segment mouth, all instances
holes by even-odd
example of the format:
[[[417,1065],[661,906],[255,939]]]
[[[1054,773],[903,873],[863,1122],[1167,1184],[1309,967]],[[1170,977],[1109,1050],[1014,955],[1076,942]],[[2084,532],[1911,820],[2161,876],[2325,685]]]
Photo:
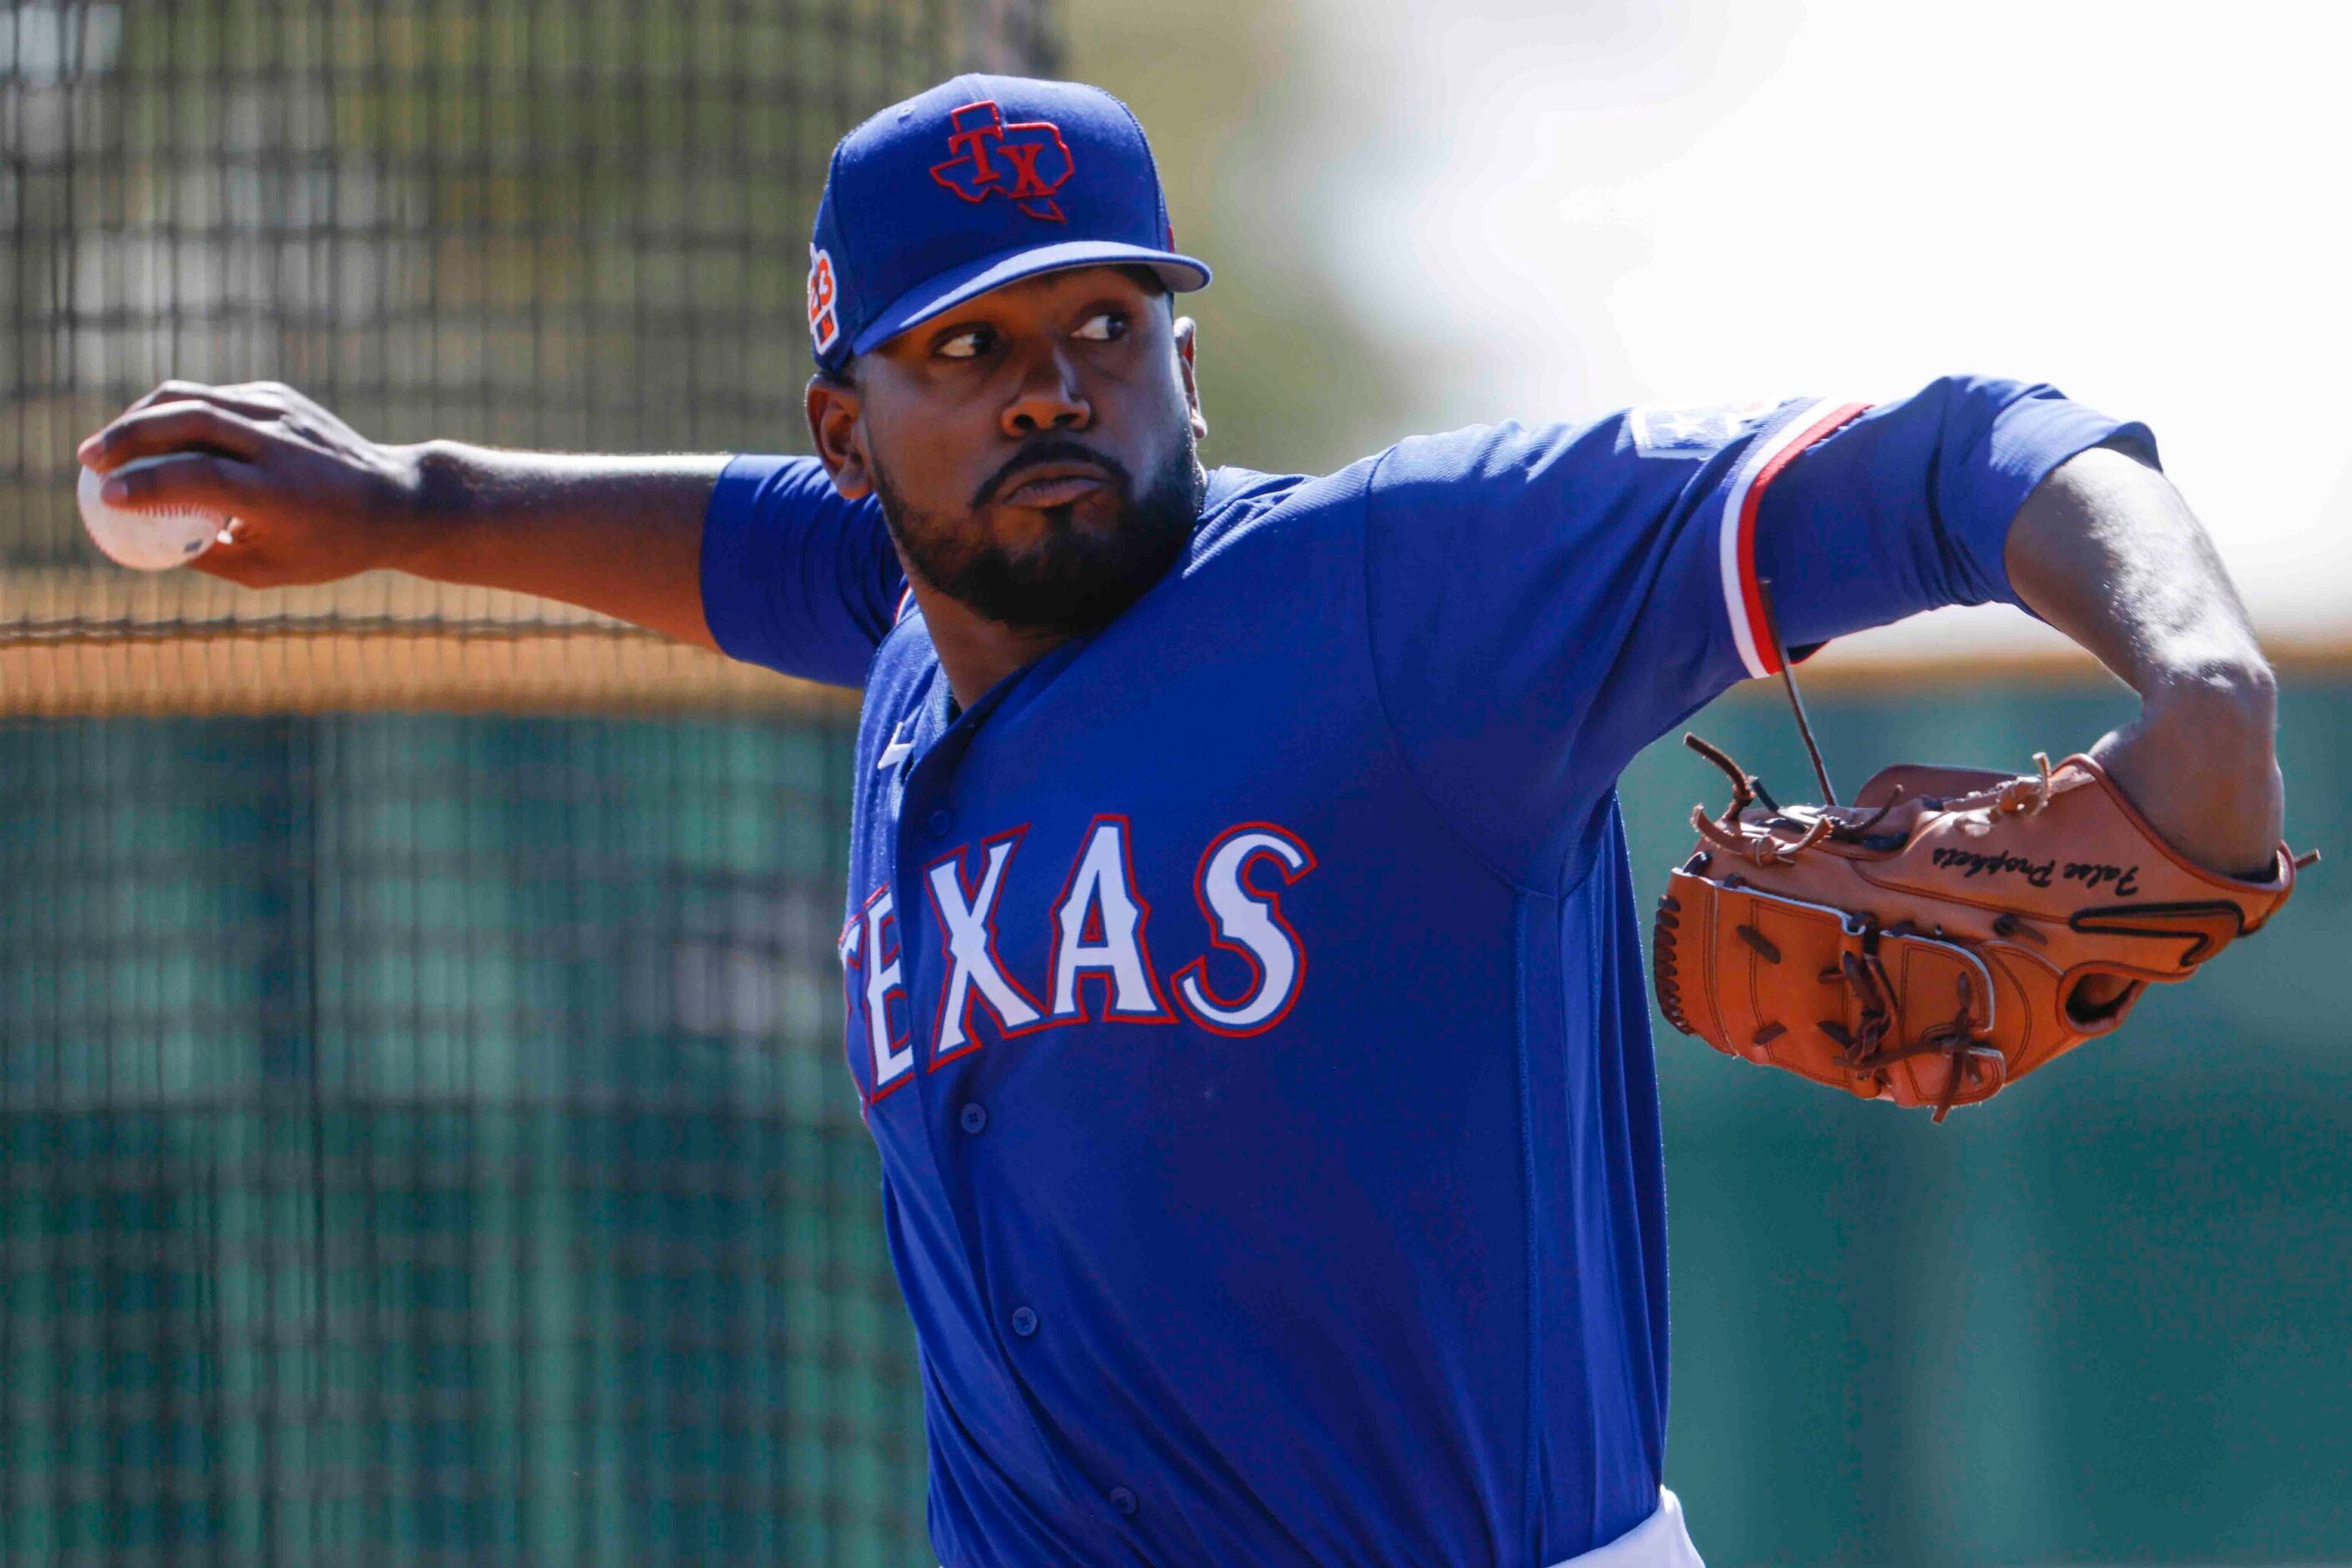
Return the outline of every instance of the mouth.
[[[1039,509],[1046,509],[1071,504],[1109,485],[1109,476],[1101,468],[1091,464],[1066,462],[1043,463],[1023,471],[1016,481],[1002,488],[994,499],[1001,504]]]

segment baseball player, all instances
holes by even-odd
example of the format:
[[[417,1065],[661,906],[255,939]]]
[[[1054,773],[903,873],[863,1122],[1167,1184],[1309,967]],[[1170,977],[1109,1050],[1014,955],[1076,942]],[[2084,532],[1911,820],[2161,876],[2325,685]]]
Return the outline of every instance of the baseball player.
[[[210,505],[242,521],[197,568],[251,586],[320,581],[373,567],[554,595],[800,678],[864,688],[841,959],[850,1074],[881,1158],[887,1237],[922,1352],[934,1547],[944,1563],[1696,1564],[1663,1469],[1668,1353],[1662,1153],[1642,950],[1614,780],[1634,752],[1721,691],[1801,648],[1945,604],[2019,603],[2084,646],[2142,695],[2140,716],[2089,750],[2182,857],[2223,874],[2263,877],[2282,826],[2272,678],[2211,545],[2157,465],[2152,436],[2034,384],[1958,375],[1878,406],[1810,399],[1418,437],[1319,478],[1202,468],[1196,329],[1173,308],[1211,269],[1177,248],[1143,130],[1114,98],[1076,84],[965,75],[883,111],[839,143],[814,223],[808,285],[812,457],[605,458],[373,443],[289,388],[166,384],[84,444],[91,466],[176,454],[113,483],[124,505]]]

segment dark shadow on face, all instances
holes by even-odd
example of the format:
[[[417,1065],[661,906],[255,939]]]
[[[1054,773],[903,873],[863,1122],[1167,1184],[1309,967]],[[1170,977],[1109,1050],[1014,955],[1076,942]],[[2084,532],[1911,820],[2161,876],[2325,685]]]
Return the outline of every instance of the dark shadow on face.
[[[1024,631],[1066,635],[1096,630],[1117,617],[1161,578],[1179,559],[1198,519],[1205,485],[1190,425],[1179,424],[1180,437],[1165,461],[1140,485],[1123,464],[1066,432],[1045,431],[1030,437],[980,489],[971,511],[958,517],[922,511],[909,505],[893,485],[877,452],[868,455],[876,488],[894,538],[915,573],[929,584],[988,619]],[[1035,465],[1060,462],[1089,463],[1106,474],[1114,495],[1108,517],[1098,503],[1081,522],[1079,502],[1038,509],[1045,526],[1023,548],[1011,549],[994,540],[981,513]]]

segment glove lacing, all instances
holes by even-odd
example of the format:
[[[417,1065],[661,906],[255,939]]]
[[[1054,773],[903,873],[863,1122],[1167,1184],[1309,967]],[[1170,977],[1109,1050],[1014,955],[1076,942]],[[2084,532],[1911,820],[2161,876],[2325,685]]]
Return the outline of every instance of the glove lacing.
[[[1859,1026],[1850,1032],[1837,1020],[1821,1020],[1817,1026],[1824,1035],[1843,1047],[1843,1062],[1853,1070],[1873,1072],[1884,1083],[1884,1069],[1917,1057],[1934,1055],[1947,1058],[1947,1078],[1931,1120],[1939,1123],[1957,1102],[1965,1080],[1971,1088],[1983,1086],[1982,1069],[1990,1069],[1993,1079],[1985,1094],[1996,1093],[2006,1080],[2006,1060],[1995,1046],[1972,1035],[1972,986],[1966,972],[1957,975],[1958,1008],[1954,1017],[1924,1029],[1913,1044],[1887,1051],[1884,1043],[1896,1024],[1892,1006],[1894,989],[1876,951],[1880,931],[1874,926],[1865,931],[1864,952],[1843,952],[1839,970],[1822,973],[1823,982],[1843,981],[1853,993],[1859,1006]],[[1898,929],[1890,934],[1909,934]]]
[[[1852,839],[1864,837],[1897,804],[1890,800],[1856,823],[1842,823],[1824,811],[1808,819],[1778,805],[1757,775],[1748,773],[1727,754],[1695,734],[1685,734],[1685,743],[1723,772],[1731,782],[1734,796],[1720,817],[1710,819],[1701,805],[1693,806],[1691,824],[1703,839],[1731,856],[1760,867],[1790,863],[1804,852],[1831,837]],[[1801,837],[1785,844],[1769,835],[1740,831],[1740,816],[1750,805],[1759,803],[1774,812],[1776,826],[1804,823]],[[2046,788],[2048,767],[2044,759],[2043,782]]]

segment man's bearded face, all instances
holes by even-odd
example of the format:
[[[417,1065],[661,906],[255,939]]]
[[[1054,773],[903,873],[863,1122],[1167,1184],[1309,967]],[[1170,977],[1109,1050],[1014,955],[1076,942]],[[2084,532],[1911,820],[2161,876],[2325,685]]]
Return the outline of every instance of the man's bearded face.
[[[1110,622],[1162,577],[1180,557],[1196,522],[1204,485],[1190,426],[1180,422],[1172,449],[1139,483],[1122,462],[1076,437],[1054,431],[1034,436],[981,487],[963,513],[947,514],[918,508],[898,490],[877,452],[872,456],[877,489],[894,538],[913,572],[927,584],[991,620],[1024,631],[1067,634],[1094,630]],[[999,526],[995,514],[1042,469],[1053,474],[1083,467],[1095,471],[1094,488],[1081,498],[1021,510],[1042,521],[1016,530]]]

